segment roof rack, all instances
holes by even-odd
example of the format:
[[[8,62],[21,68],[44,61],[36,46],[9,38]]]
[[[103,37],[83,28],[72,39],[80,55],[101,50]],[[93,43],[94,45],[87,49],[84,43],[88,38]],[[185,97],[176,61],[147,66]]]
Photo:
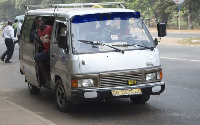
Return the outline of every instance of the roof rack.
[[[80,3],[66,4],[54,4],[48,5],[50,4],[46,5],[24,5],[25,9],[25,13],[28,14],[29,8],[29,7],[38,8],[47,8],[47,7],[51,8],[55,8],[54,11],[55,15],[56,14],[58,13],[58,8],[61,7],[79,7],[83,8],[85,6],[94,6],[96,5],[102,7],[99,5],[117,5],[118,9],[120,5],[124,10],[125,8],[122,4],[126,3],[124,2],[104,2],[102,3]],[[57,13],[56,12],[57,10]]]
[[[83,8],[84,6],[88,6],[103,5],[117,5],[118,9],[119,7],[120,6],[125,9],[124,5],[122,5],[126,2],[104,2],[102,3],[79,3],[65,4],[58,4],[44,5],[24,5],[26,13],[27,12],[29,11],[29,7],[39,8],[52,7],[56,8],[63,7],[79,7]]]
[[[38,8],[39,8],[52,7],[50,6],[52,5],[24,5],[25,10],[26,14],[29,10],[29,7]]]
[[[122,4],[126,3],[124,2],[105,2],[101,3],[80,3],[66,4],[52,4],[51,7],[56,7],[54,8],[61,7],[82,7],[83,9],[83,6],[88,6],[103,5],[117,5],[119,8],[119,5],[123,7],[125,10],[125,8]]]

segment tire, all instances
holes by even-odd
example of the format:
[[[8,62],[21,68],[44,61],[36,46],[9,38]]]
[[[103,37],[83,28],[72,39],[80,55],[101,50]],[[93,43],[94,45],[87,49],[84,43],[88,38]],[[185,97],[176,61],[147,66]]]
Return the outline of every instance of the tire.
[[[29,83],[28,84],[29,92],[32,94],[38,94],[40,92],[40,88],[37,87]]]
[[[141,104],[145,103],[150,99],[150,95],[142,95],[140,96],[130,97],[131,101],[136,104]]]
[[[56,102],[58,107],[61,112],[63,112],[67,113],[72,111],[74,107],[74,104],[70,102],[70,101],[66,99],[66,95],[65,90],[63,84],[61,80],[57,80],[56,82],[55,97]]]

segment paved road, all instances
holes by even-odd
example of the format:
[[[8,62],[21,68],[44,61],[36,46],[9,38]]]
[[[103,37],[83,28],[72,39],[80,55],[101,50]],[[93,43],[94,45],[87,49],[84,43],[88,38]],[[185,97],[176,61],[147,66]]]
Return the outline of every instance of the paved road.
[[[167,125],[171,124],[182,125],[196,125],[200,124],[200,97],[200,83],[199,85],[200,77],[199,78],[200,70],[200,55],[199,57],[200,50],[200,46],[167,45],[159,45],[162,67],[163,65],[164,80],[166,83],[166,89],[165,93],[158,96],[152,96],[150,100],[146,104],[142,105],[136,105],[132,103],[129,99],[121,99],[111,100],[107,102],[89,102],[78,106],[77,110],[69,114],[65,113],[61,113],[57,108],[53,96],[53,92],[42,88],[40,95],[31,95],[28,90],[27,85],[24,81],[24,76],[20,75],[19,71],[19,67],[18,52],[19,48],[18,44],[15,48],[15,52],[13,58],[13,64],[6,64],[0,61],[0,74],[1,78],[0,87],[0,97],[4,98],[10,101],[15,104],[20,106],[37,115],[41,118],[51,121],[45,123],[48,124],[54,123],[58,125],[68,124],[71,125],[117,125],[115,124],[124,125],[143,124],[154,125],[158,125],[163,124]],[[1,36],[0,39],[0,54],[5,50],[5,44],[4,46]],[[12,121],[8,115],[7,119]],[[13,121],[13,125],[18,122]],[[1,124],[1,117],[0,122]]]
[[[167,36],[165,37],[168,37],[173,38],[171,37],[176,38],[191,38],[189,37],[199,38],[200,37],[200,33],[188,33],[174,32],[167,32]],[[151,32],[151,34],[153,37],[157,37],[159,35],[155,32]]]

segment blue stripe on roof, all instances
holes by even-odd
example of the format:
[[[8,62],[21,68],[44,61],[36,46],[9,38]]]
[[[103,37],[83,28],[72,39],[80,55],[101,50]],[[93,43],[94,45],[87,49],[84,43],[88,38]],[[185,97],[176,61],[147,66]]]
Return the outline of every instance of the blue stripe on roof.
[[[126,20],[132,18],[140,18],[140,13],[138,12],[117,12],[113,13],[101,13],[95,14],[81,15],[77,15],[72,19],[72,23],[81,23],[88,22],[97,21],[110,20],[114,20],[116,18],[120,18],[122,20]]]

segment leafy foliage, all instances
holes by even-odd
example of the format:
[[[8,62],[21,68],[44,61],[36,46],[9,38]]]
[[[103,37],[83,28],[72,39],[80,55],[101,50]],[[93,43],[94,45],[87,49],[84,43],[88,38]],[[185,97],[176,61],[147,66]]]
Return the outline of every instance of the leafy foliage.
[[[39,5],[58,4],[63,3],[61,4],[68,3],[89,3],[110,2],[118,2],[122,1],[126,2],[124,6],[129,9],[136,10],[134,11],[138,11],[141,13],[141,17],[146,18],[157,19],[161,21],[162,22],[168,23],[170,19],[177,17],[178,13],[178,8],[176,4],[171,0],[1,0],[0,3],[0,21],[11,19],[14,20],[15,16],[19,15],[24,14],[24,4]],[[200,26],[200,18],[199,20],[200,14],[200,0],[185,0],[185,3],[181,6],[181,10],[182,14],[184,20],[188,21],[188,24],[192,26],[192,21],[195,21],[199,23]]]

